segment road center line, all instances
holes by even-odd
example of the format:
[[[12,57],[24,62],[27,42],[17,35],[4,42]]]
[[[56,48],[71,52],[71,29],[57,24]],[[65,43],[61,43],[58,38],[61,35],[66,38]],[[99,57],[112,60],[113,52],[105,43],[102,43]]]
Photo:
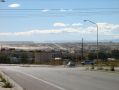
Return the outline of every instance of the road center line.
[[[17,71],[23,74],[33,78],[43,82],[49,85],[59,89],[62,90],[67,90],[57,85],[47,81],[36,77],[32,75],[24,73],[25,72]]]

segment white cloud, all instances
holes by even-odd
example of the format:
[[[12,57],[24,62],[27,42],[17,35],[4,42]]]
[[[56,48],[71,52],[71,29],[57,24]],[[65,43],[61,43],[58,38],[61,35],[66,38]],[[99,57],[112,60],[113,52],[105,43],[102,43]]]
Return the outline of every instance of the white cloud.
[[[77,33],[85,35],[96,35],[97,30],[96,27],[97,26],[93,26],[83,27],[81,26],[76,28],[74,27],[64,27],[68,25],[67,24],[61,23],[54,23],[54,26],[59,26],[63,28],[57,29],[51,29],[41,30],[39,29],[27,31],[21,32],[2,32],[1,31],[0,36],[29,36],[38,35],[42,34],[43,35],[48,34],[52,34],[67,33]],[[114,24],[102,23],[98,23],[99,29],[99,35],[106,36],[104,35],[110,36],[114,38],[119,38],[119,33],[116,33],[115,35],[114,31],[119,30],[119,24]]]
[[[73,23],[72,26],[82,26],[82,24],[80,23]]]
[[[20,4],[16,3],[11,4],[7,6],[11,8],[16,8],[20,7]]]
[[[119,35],[114,35],[113,38],[118,39],[119,39]]]
[[[58,23],[54,23],[53,26],[56,27],[66,27],[67,25],[67,24],[60,22],[56,22]]]
[[[60,9],[60,12],[66,12],[68,10],[64,9]]]
[[[99,27],[99,29],[103,30],[104,29],[113,30],[119,28],[119,24],[115,24],[105,23],[97,23]]]
[[[52,34],[65,33],[63,32],[69,33],[73,32],[77,32],[79,31],[72,28],[63,28],[65,29],[61,29],[47,30],[34,30],[22,32],[10,32],[4,33],[0,33],[0,36],[12,36],[10,35],[17,36],[25,36],[39,34]]]
[[[48,9],[44,9],[44,10],[41,11],[43,12],[48,12],[49,10]]]
[[[112,34],[105,34],[106,36],[110,36],[116,39],[119,39],[119,34],[115,34],[111,33]]]
[[[15,36],[28,36],[42,34],[53,34],[66,33],[78,33],[83,34],[81,33],[88,34],[93,33],[91,32],[90,31],[88,28],[83,28],[79,27],[81,28],[66,27],[64,28],[58,29],[54,29],[40,30],[33,30],[22,32],[10,32],[4,33],[0,33],[0,36],[12,36],[10,35]]]

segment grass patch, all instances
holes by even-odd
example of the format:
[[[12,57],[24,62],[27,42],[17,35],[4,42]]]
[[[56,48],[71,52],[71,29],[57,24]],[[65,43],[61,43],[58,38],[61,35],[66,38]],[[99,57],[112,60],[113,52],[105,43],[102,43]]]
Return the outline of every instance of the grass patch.
[[[13,85],[8,81],[6,81],[2,87],[5,88],[13,88]]]
[[[3,83],[2,87],[5,88],[13,88],[13,85],[7,80],[5,78],[1,73],[0,76],[0,83],[1,81]]]
[[[6,80],[3,76],[4,75],[0,74],[0,82],[4,82],[5,84]]]

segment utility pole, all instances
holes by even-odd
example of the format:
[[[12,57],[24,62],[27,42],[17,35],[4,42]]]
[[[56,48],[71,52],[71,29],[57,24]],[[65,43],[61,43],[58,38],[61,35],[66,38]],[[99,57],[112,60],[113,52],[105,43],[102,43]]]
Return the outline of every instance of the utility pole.
[[[2,43],[0,46],[0,52],[2,52]]]
[[[84,58],[83,52],[84,54],[83,49],[83,37],[82,39],[82,43],[81,48],[82,46],[81,51],[81,59],[83,62],[83,56]]]

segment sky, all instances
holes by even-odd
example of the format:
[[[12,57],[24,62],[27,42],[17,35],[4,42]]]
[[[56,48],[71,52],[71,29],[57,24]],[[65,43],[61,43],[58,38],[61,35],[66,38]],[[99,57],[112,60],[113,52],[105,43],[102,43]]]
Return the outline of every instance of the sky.
[[[62,42],[69,41],[80,41],[83,37],[85,41],[89,41],[91,40],[96,41],[97,29],[96,24],[97,24],[99,32],[99,41],[106,40],[119,40],[119,0],[5,0],[5,2],[0,2],[0,41],[25,41],[46,42],[53,42],[58,41]],[[89,20],[93,22],[95,23],[88,22],[90,21],[84,22],[84,20]]]

